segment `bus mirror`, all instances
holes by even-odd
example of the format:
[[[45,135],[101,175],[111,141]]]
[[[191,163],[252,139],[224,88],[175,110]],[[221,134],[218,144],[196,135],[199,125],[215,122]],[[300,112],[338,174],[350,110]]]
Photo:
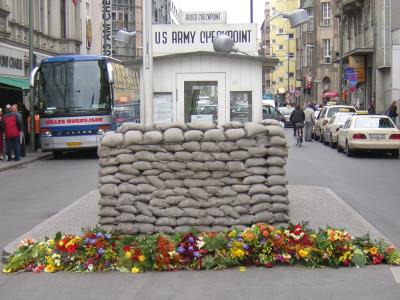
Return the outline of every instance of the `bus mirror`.
[[[113,74],[113,68],[111,63],[107,63],[107,71],[108,79],[110,84],[114,83]]]
[[[37,67],[35,67],[30,74],[30,87],[34,87],[35,81],[35,77],[37,72],[39,68]]]

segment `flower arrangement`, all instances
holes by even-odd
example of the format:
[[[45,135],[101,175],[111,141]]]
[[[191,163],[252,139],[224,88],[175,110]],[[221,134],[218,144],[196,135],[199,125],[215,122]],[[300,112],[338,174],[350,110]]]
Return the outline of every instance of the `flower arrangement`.
[[[117,270],[123,272],[140,273],[148,270],[161,271],[219,269],[237,266],[241,266],[241,272],[249,265],[263,266],[270,268],[277,264],[284,265],[300,264],[312,269],[323,266],[338,267],[359,267],[384,263],[400,265],[400,251],[382,241],[373,241],[368,235],[361,237],[352,237],[346,231],[328,227],[317,231],[309,229],[307,224],[291,225],[287,228],[278,228],[265,224],[256,224],[241,231],[234,229],[224,233],[201,233],[193,231],[172,236],[167,236],[160,233],[146,236],[123,236],[117,232],[109,233],[96,229],[87,231],[80,235],[69,235],[57,233],[54,238],[39,242],[26,238],[18,244],[18,248],[10,257],[3,269],[4,274],[20,271],[53,273],[60,270],[82,272],[107,271]]]

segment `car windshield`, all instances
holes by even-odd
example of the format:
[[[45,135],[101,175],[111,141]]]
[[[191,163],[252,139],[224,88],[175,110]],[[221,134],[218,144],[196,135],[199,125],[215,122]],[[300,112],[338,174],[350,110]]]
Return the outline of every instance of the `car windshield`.
[[[355,108],[351,107],[330,107],[328,111],[327,117],[330,118],[336,113],[340,111],[341,110],[345,109],[349,111],[347,112],[356,112]]]
[[[370,118],[358,118],[355,123],[354,127],[357,128],[395,128],[393,124],[389,118],[385,117],[372,117]]]

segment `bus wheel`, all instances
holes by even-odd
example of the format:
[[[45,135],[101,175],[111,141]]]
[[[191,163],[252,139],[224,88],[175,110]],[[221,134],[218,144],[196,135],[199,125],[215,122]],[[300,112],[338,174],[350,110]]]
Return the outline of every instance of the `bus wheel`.
[[[54,157],[57,158],[62,158],[63,154],[63,151],[57,150],[53,150],[52,152]]]

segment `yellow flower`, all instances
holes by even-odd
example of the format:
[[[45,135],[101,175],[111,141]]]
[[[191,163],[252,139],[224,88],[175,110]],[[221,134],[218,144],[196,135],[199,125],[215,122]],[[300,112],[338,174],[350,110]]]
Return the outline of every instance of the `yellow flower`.
[[[58,244],[61,248],[64,244],[64,243],[61,239],[58,243]]]
[[[55,271],[55,267],[52,265],[47,265],[45,268],[45,272],[52,273]]]
[[[2,271],[4,273],[11,273],[11,269],[9,269],[3,268]]]
[[[145,256],[141,255],[138,257],[138,259],[141,263],[142,262],[145,260]]]
[[[301,258],[305,258],[309,255],[309,251],[306,249],[300,249],[298,252],[298,253]]]
[[[133,267],[131,270],[132,273],[136,274],[140,272],[140,269],[136,267]]]
[[[246,272],[246,267],[239,267],[239,271],[242,272]]]
[[[131,258],[132,254],[130,251],[126,251],[128,252],[125,252],[125,257],[127,258]]]
[[[236,237],[237,233],[236,230],[233,230],[229,232],[228,235],[229,238],[233,238]]]
[[[378,251],[379,250],[375,247],[372,247],[368,249],[368,252],[372,255],[376,255]]]

